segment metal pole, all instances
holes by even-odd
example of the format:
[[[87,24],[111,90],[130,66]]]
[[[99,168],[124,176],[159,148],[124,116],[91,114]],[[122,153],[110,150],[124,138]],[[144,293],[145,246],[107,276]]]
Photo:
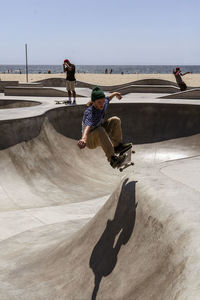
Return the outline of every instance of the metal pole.
[[[27,44],[25,44],[25,48],[26,60],[26,80],[28,84],[28,63],[27,50]]]

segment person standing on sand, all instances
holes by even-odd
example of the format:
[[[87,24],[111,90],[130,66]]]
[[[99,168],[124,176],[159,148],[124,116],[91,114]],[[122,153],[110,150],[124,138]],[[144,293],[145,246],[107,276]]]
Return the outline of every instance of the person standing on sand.
[[[122,137],[121,120],[115,116],[105,120],[105,113],[110,102],[115,96],[120,100],[122,97],[119,92],[115,92],[111,93],[107,98],[103,91],[97,86],[93,88],[91,96],[91,101],[87,104],[88,108],[85,110],[82,123],[82,138],[78,141],[78,145],[81,150],[87,146],[90,149],[94,149],[100,146],[102,147],[108,160],[113,168],[118,168],[122,164],[126,157],[125,152],[132,147],[131,143],[122,144]]]
[[[182,75],[183,76],[187,74],[189,74],[192,72],[188,72],[182,73],[179,67],[176,67],[176,69],[173,69],[173,73],[175,77],[177,84],[179,87],[181,91],[183,91],[187,89],[187,85],[185,83],[182,79]]]
[[[73,99],[74,97],[73,103],[76,103],[76,99],[75,84],[76,79],[75,78],[75,65],[71,63],[70,62],[68,59],[65,59],[63,65],[63,71],[66,72],[66,88],[68,92],[68,99],[69,97],[68,103],[72,104],[71,103],[71,97],[73,93]]]

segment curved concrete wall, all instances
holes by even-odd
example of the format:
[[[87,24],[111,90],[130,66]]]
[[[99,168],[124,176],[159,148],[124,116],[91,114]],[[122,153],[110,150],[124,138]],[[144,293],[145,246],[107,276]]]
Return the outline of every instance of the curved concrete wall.
[[[200,132],[200,107],[195,105],[173,104],[135,103],[130,103],[128,104],[111,104],[108,110],[108,117],[115,115],[120,117],[122,122],[123,135],[125,140],[131,141],[135,144],[147,143],[159,141],[192,135]],[[0,121],[0,149],[6,148],[20,142],[29,140],[35,137],[39,134],[42,125],[46,116],[58,132],[68,137],[75,139],[79,139],[81,136],[81,125],[83,113],[86,108],[85,104],[80,106],[62,107],[48,111],[46,114],[34,118],[22,119],[18,119],[10,121]]]
[[[117,89],[130,86],[131,85],[159,85],[178,86],[173,82],[169,81],[160,79],[144,79],[142,80],[138,80],[127,83],[111,86],[103,86],[99,85],[103,90],[108,91],[114,91]],[[48,78],[50,79],[46,79],[39,81],[34,82],[37,83],[41,83],[43,86],[48,87],[65,87],[66,85],[66,80],[63,78]],[[76,83],[76,87],[92,88],[97,84],[91,84],[86,82],[78,81],[77,79]]]
[[[47,79],[42,80],[34,82],[37,83],[41,83],[43,86],[48,87],[66,87],[66,79],[62,78],[49,78]]]
[[[9,147],[24,141],[27,141],[39,135],[41,128],[42,125],[44,121],[44,116],[40,116],[38,117],[21,119],[17,119],[5,121],[0,121],[0,150],[5,149]]]
[[[135,104],[132,103],[128,104],[123,104],[123,106],[119,104],[110,104],[107,117],[115,115],[121,118],[124,139],[131,141],[135,144],[147,143],[191,135],[200,132],[200,107],[193,105],[190,106],[181,104],[165,104],[139,103]],[[48,114],[49,119],[58,132],[71,138],[79,139],[81,135],[81,125],[83,113],[85,106],[81,106],[79,107],[75,106],[70,108],[70,110],[66,109],[61,109],[57,111],[52,110]]]
[[[134,81],[134,84],[139,85],[168,85],[177,86],[177,84],[175,82],[167,80],[160,79],[156,79],[151,78],[147,79],[146,79]]]

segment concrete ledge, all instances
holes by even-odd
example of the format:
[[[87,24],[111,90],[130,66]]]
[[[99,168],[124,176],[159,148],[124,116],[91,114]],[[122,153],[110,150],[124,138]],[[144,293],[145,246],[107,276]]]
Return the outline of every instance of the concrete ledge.
[[[9,86],[5,87],[4,92],[5,96],[30,96],[49,97],[68,97],[68,93],[67,92],[60,89],[44,87],[39,87],[27,86],[29,87],[24,86],[14,87]],[[77,95],[77,97],[82,97],[79,95]]]
[[[44,86],[40,83],[20,83],[19,82],[18,87],[42,87]]]
[[[0,79],[0,92],[4,92],[4,90],[6,86],[18,86],[19,82],[17,81],[1,81]]]

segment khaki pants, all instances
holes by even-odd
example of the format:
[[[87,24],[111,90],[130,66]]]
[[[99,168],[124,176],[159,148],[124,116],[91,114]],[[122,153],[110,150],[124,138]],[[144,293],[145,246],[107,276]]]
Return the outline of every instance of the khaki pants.
[[[66,83],[66,87],[67,91],[73,91],[74,93],[75,89],[75,81],[71,81],[67,80]]]
[[[112,155],[114,155],[114,147],[118,145],[122,140],[121,120],[117,117],[111,117],[100,126],[95,129],[89,133],[86,146],[90,149],[93,149],[99,146],[101,146],[103,149],[107,158],[109,162],[110,160]]]

